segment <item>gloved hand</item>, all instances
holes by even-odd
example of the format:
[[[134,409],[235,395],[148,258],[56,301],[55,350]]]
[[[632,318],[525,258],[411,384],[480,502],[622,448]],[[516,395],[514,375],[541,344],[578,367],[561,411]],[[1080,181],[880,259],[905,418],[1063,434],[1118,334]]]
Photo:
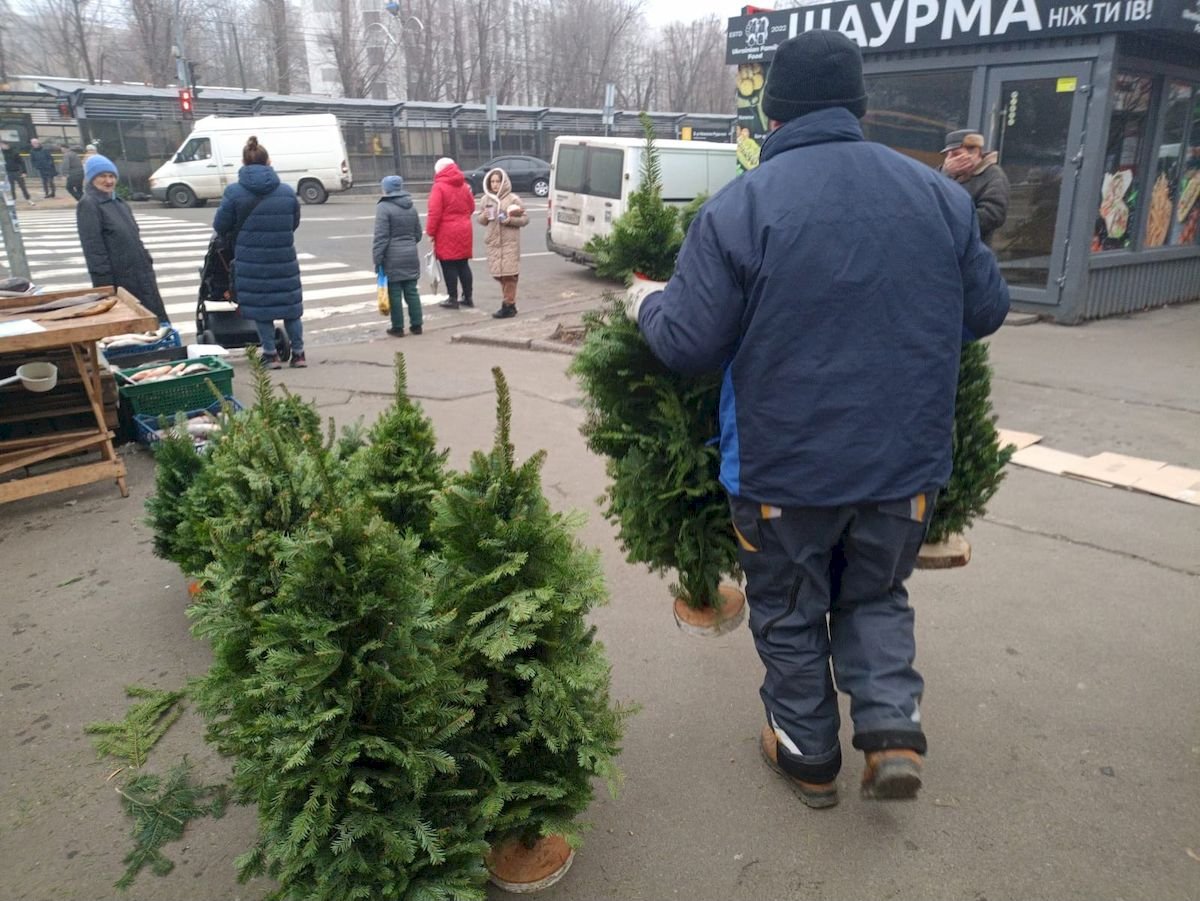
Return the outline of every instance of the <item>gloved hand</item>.
[[[664,290],[667,284],[666,282],[654,281],[635,276],[633,282],[628,289],[625,298],[625,310],[628,317],[636,324],[641,307],[646,298],[652,294]]]

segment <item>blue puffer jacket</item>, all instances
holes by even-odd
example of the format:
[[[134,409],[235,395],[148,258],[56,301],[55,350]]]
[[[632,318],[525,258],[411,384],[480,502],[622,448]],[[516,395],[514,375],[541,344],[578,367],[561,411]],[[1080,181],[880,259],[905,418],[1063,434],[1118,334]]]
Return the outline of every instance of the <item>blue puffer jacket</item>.
[[[830,506],[902,499],[945,485],[951,472],[952,430],[960,348],[965,332],[981,337],[999,328],[1009,307],[1008,292],[992,253],[982,243],[971,199],[961,187],[934,170],[878,144],[865,142],[857,118],[841,107],[808,114],[784,124],[764,143],[759,167],[728,184],[705,204],[690,230],[667,289],[646,299],[638,323],[655,354],[670,368],[688,374],[725,368],[721,397],[721,482],[732,495],[778,506]]]
[[[292,188],[282,184],[274,170],[268,165],[246,165],[240,169],[237,183],[227,187],[213,224],[214,231],[226,239],[242,224],[236,238],[234,275],[237,300],[242,314],[251,320],[266,321],[301,318],[303,311],[300,273],[293,234],[300,221],[299,203]],[[264,198],[251,212],[251,206],[258,197]]]

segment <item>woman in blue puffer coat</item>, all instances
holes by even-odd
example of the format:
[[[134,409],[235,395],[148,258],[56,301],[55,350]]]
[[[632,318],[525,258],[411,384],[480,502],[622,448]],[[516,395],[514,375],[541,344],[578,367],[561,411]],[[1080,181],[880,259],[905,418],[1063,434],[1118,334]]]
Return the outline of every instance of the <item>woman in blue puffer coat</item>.
[[[213,224],[218,235],[233,244],[235,296],[242,315],[256,323],[264,360],[271,369],[283,368],[275,346],[274,321],[282,320],[292,348],[290,366],[298,368],[306,366],[301,319],[303,308],[299,265],[294,242],[294,232],[300,223],[300,208],[294,189],[282,183],[271,166],[267,151],[252,135],[243,149],[243,167],[239,170],[238,182],[227,187]]]

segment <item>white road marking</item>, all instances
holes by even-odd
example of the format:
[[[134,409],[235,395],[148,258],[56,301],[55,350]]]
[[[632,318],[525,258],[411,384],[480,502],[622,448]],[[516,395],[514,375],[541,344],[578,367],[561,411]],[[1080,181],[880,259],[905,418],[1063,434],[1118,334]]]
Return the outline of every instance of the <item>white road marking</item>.
[[[333,261],[318,261],[313,253],[299,253],[304,291],[306,333],[313,336],[324,333],[387,328],[389,318],[378,316],[375,298],[376,274],[364,267]],[[155,216],[137,216],[142,240],[153,256],[161,293],[166,303],[168,314],[180,320],[173,325],[188,340],[197,332],[194,318],[201,265],[213,232],[208,224]],[[73,215],[22,222],[36,282],[46,290],[89,290],[87,283],[65,284],[66,279],[87,277]],[[337,222],[374,221],[374,215],[354,216],[309,216],[309,222]],[[361,240],[366,245],[373,235],[366,232],[323,237],[319,240]],[[447,299],[447,294],[421,294],[422,307],[433,307]],[[233,310],[233,306],[213,301],[214,310]],[[550,252],[533,252],[522,256],[546,256]],[[472,311],[464,310],[464,322],[472,318]],[[486,257],[475,257],[473,262],[486,263]],[[56,268],[42,270],[41,265]],[[65,282],[50,283],[59,278]]]

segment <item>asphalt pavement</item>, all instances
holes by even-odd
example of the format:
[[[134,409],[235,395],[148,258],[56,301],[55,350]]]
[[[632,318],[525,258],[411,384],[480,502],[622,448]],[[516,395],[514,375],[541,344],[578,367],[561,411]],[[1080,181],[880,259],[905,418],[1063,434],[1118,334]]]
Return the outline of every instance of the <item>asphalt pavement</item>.
[[[930,743],[925,790],[913,803],[866,802],[856,795],[863,762],[845,735],[840,807],[809,811],[758,758],[760,668],[746,627],[716,639],[696,639],[675,629],[666,580],[626,563],[595,503],[605,486],[603,463],[584,448],[579,388],[564,372],[570,355],[525,350],[596,303],[604,284],[567,270],[521,280],[528,316],[506,324],[451,317],[424,336],[330,344],[310,353],[310,369],[279,372],[278,379],[342,424],[376,415],[389,403],[392,353],[406,352],[412,392],[427,409],[455,467],[490,443],[494,419],[490,366],[503,366],[514,392],[514,441],[521,456],[547,449],[544,488],[553,506],[587,513],[579,538],[601,551],[612,601],[592,617],[612,661],[614,698],[642,706],[629,725],[620,764],[626,778],[615,800],[600,789],[586,818],[592,826],[568,876],[542,895],[549,899],[1083,899],[1183,901],[1200,897],[1200,507],[1012,466],[988,513],[970,532],[974,559],[962,570],[916,573],[909,586],[917,617],[919,666],[928,684],[922,711]],[[0,760],[0,897],[7,899],[111,899],[131,838],[110,777],[117,764],[97,760],[82,725],[123,715],[127,683],[177,688],[209,666],[207,646],[189,635],[183,579],[176,568],[152,556],[142,506],[154,483],[151,456],[128,449],[130,499],[103,484],[0,507],[0,561],[7,626],[0,637]],[[1200,468],[1200,304],[1069,328],[1040,324],[1004,329],[992,339],[995,406],[1002,426],[1041,434],[1046,445],[1083,455],[1114,451]],[[218,821],[198,821],[165,853],[178,864],[166,878],[144,873],[127,898],[256,900],[270,889],[266,880],[237,885],[232,860],[254,842],[254,813],[240,808]],[[329,254],[357,254],[360,205],[332,203],[308,218],[301,244]],[[223,777],[229,766],[204,745],[199,717],[189,711],[153,751],[150,767],[162,772],[186,752],[208,778]],[[250,384],[240,361],[234,387],[245,398]],[[563,297],[577,281],[590,291]]]
[[[303,323],[308,348],[361,341],[386,329],[389,323],[376,312],[376,281],[371,252],[376,195],[333,194],[324,205],[301,205],[301,223],[296,234],[305,305]],[[195,313],[202,266],[217,205],[175,210],[155,201],[131,203],[144,243],[153,257],[160,290],[173,324],[188,342],[196,335]],[[48,291],[90,285],[75,225],[74,202],[67,196],[33,206],[18,205],[17,210],[33,280]],[[522,231],[522,269],[517,304],[522,314],[536,313],[548,303],[594,295],[603,288],[586,268],[569,262],[546,249],[547,200],[530,196],[523,198],[532,219]],[[436,292],[426,276],[420,282],[424,315],[431,328],[487,321],[502,301],[499,286],[487,272],[483,227],[476,223],[473,264],[476,308],[447,312],[436,305],[447,297],[444,281]],[[417,194],[413,201],[424,222],[427,214],[427,195]],[[432,248],[427,238],[418,247],[422,257]],[[0,246],[0,271],[5,271],[6,255]]]

